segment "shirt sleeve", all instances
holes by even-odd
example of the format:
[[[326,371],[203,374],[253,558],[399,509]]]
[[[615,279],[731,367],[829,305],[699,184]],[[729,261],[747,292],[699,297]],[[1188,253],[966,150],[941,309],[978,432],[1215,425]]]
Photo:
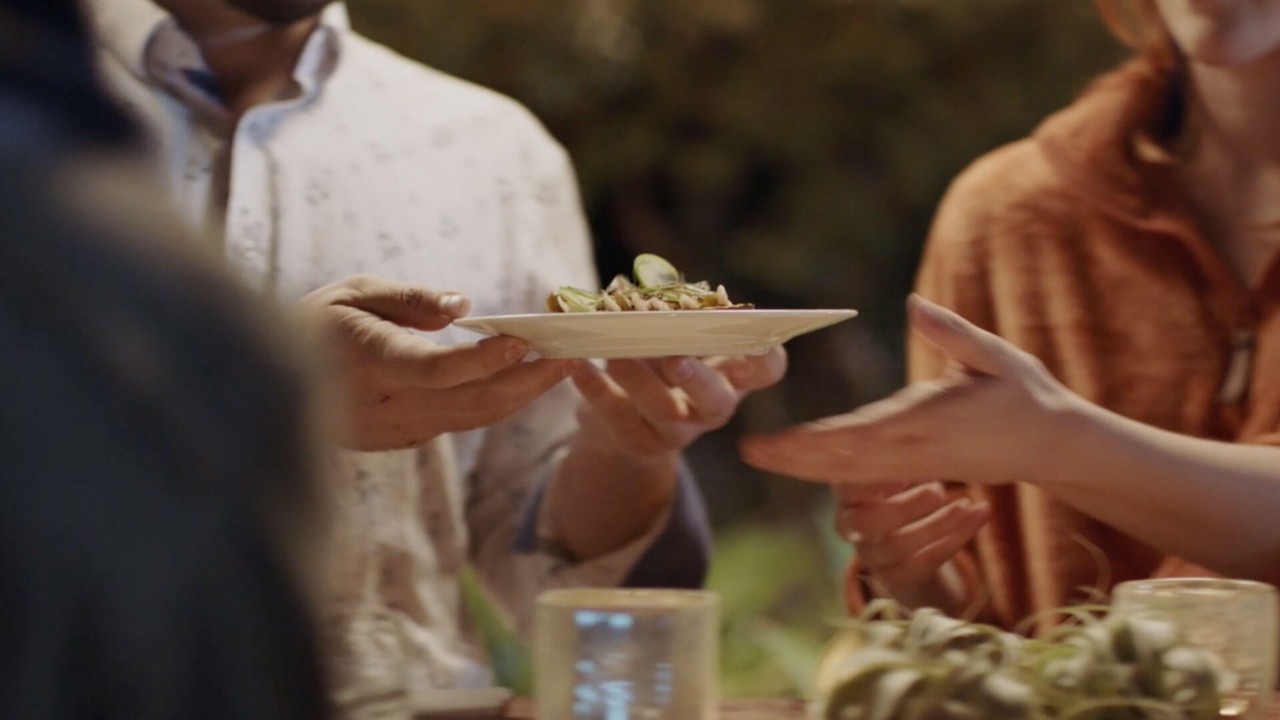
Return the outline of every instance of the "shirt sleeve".
[[[496,601],[504,606],[523,635],[530,628],[535,597],[546,589],[576,586],[701,586],[709,563],[710,545],[704,503],[690,473],[683,469],[673,502],[644,535],[609,555],[574,563],[538,539],[542,492],[552,478],[577,428],[575,412],[580,398],[572,384],[566,381],[513,417],[488,429],[468,486],[467,516],[473,565]],[[522,312],[540,312],[550,289],[568,284],[586,288],[598,287],[590,239],[570,161],[565,151],[538,126],[533,139],[517,146],[524,173],[511,201],[513,267],[520,270],[513,278],[521,294]]]

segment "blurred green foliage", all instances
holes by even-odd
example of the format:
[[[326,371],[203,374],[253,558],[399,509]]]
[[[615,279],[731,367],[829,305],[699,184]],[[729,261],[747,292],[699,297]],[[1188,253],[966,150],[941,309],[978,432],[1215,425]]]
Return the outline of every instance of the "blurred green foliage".
[[[626,269],[636,251],[658,251],[692,276],[725,283],[735,296],[769,307],[857,307],[861,319],[791,344],[792,371],[783,386],[750,398],[732,427],[703,440],[692,455],[720,532],[713,585],[726,594],[725,685],[734,695],[796,692],[821,634],[821,615],[838,609],[836,572],[846,555],[817,516],[826,494],[785,480],[761,477],[738,463],[734,445],[740,434],[843,410],[894,389],[901,382],[902,299],[907,293],[934,207],[950,179],[980,153],[1028,133],[1042,117],[1068,102],[1090,76],[1123,58],[1124,50],[1105,35],[1088,0],[349,0],[356,29],[427,64],[504,92],[527,104],[568,148],[577,166],[604,276]]]
[[[831,620],[842,613],[838,594],[832,591],[842,577],[849,553],[831,532],[813,533],[812,528],[829,528],[830,503],[819,503],[814,505],[814,523],[776,526],[741,523],[720,533],[708,586],[722,595],[724,619],[721,638],[722,692],[726,697],[782,697],[806,692],[831,631]]]

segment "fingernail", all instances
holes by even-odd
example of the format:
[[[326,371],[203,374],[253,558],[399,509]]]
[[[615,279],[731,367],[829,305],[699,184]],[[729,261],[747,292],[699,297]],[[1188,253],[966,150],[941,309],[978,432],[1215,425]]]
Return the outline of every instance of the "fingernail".
[[[944,311],[942,307],[932,302],[916,296],[915,304],[916,316],[918,320],[932,325],[939,328],[954,329],[960,327],[952,313]]]
[[[522,360],[528,354],[529,348],[525,341],[512,341],[510,346],[507,350],[504,356],[509,363],[513,363]]]
[[[678,383],[682,383],[691,379],[694,374],[694,368],[691,360],[687,359],[681,359],[670,367],[669,376],[672,381]]]
[[[910,310],[920,319],[933,322],[937,322],[940,318],[940,316],[935,305],[916,294],[911,294],[908,305]]]
[[[444,313],[455,317],[462,314],[466,301],[465,297],[459,294],[449,294],[442,297],[439,304],[441,309]]]

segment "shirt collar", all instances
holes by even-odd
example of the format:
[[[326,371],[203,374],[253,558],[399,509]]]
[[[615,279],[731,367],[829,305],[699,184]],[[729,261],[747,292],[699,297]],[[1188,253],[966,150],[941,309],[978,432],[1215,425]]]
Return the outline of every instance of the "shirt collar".
[[[1170,150],[1170,116],[1180,109],[1175,71],[1147,56],[1141,56],[1096,80],[1074,103],[1043,121],[1033,135],[1050,166],[1083,200],[1123,223],[1148,230],[1180,234],[1192,222],[1186,217],[1184,205],[1171,199],[1182,197],[1175,156]]]
[[[93,22],[98,41],[104,50],[139,78],[147,78],[145,61],[146,49],[154,33],[169,17],[168,13],[149,0],[87,0],[84,5]]]
[[[168,13],[150,0],[86,0],[85,5],[93,21],[99,41],[105,50],[137,77],[144,80],[148,78],[148,49],[157,32],[171,19]],[[321,29],[330,29],[336,37],[350,31],[350,22],[344,3],[334,2],[326,8],[321,17]]]

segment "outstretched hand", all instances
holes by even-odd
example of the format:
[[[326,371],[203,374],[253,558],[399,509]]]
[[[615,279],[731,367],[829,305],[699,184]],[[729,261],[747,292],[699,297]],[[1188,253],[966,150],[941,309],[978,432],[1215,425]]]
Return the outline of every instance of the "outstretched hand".
[[[989,505],[945,490],[939,479],[979,483],[1002,483],[1029,477],[1047,444],[1055,441],[1057,417],[1078,400],[1051,377],[1037,359],[936,305],[914,296],[908,304],[913,328],[951,358],[949,370],[938,380],[914,384],[889,398],[846,414],[796,427],[774,435],[749,437],[742,443],[742,457],[751,465],[781,474],[835,484],[838,532],[855,544],[861,570],[886,593],[912,606],[935,605],[958,613],[969,604],[962,574],[952,560],[992,517]]]
[[[913,296],[908,305],[913,328],[950,357],[952,365],[941,379],[913,384],[891,397],[842,415],[802,425],[770,436],[753,436],[742,442],[743,459],[755,467],[806,480],[833,483],[878,483],[888,478],[909,482],[927,482],[940,478],[978,484],[1002,484],[1031,476],[1044,455],[1041,451],[1056,440],[1057,421],[1081,400],[1055,380],[1038,359],[937,305]]]

